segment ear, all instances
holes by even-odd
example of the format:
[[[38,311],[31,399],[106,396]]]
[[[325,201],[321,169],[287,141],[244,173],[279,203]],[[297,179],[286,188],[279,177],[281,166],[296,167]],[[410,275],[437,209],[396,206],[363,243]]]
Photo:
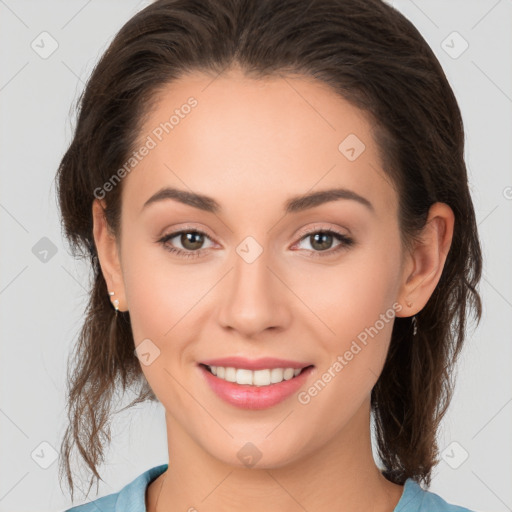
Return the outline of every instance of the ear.
[[[126,304],[124,284],[118,247],[116,239],[109,229],[104,212],[105,204],[103,200],[95,199],[92,206],[93,226],[93,235],[103,276],[106,282],[109,292],[114,292],[114,295],[110,297],[110,301],[119,300],[118,307],[119,311],[126,311]]]
[[[421,239],[415,246],[411,253],[407,254],[404,266],[403,279],[398,301],[403,307],[402,312],[399,316],[405,317],[412,316],[421,311],[433,293],[440,279],[453,237],[454,221],[454,215],[452,210],[447,204],[437,202],[430,207],[428,218],[420,237]]]

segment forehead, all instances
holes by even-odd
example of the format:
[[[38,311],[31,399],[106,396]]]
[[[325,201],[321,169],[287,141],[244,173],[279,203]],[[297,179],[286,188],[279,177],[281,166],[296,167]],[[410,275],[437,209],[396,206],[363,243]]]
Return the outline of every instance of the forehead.
[[[379,151],[372,134],[372,124],[367,114],[350,104],[325,84],[308,77],[292,75],[252,80],[236,69],[216,77],[193,71],[160,90],[142,127],[136,149],[146,145],[149,149],[125,179],[123,200],[140,209],[147,198],[166,185],[217,196],[220,202],[229,202],[229,197],[244,198],[250,201],[263,196],[268,206],[275,200],[282,204],[284,197],[295,196],[312,190],[341,186],[353,190],[370,199],[376,210],[395,212],[396,201],[395,192],[381,167]]]

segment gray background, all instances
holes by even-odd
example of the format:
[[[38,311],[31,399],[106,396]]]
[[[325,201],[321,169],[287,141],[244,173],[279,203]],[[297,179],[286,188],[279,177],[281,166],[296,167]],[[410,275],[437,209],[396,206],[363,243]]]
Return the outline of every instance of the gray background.
[[[56,456],[65,427],[64,403],[66,359],[80,327],[87,294],[88,269],[71,258],[62,239],[56,205],[54,177],[60,159],[70,141],[74,119],[71,111],[93,66],[120,27],[148,1],[30,1],[0,0],[0,163],[0,229],[2,238],[0,256],[0,326],[1,332],[0,389],[0,512],[61,511],[71,503],[59,488]],[[435,470],[431,490],[451,502],[481,511],[512,511],[512,405],[511,366],[512,300],[511,271],[512,177],[510,170],[512,133],[512,0],[399,0],[391,2],[418,27],[440,60],[459,100],[465,122],[471,187],[484,251],[484,274],[480,288],[484,303],[483,319],[478,329],[471,331],[458,368],[456,393],[438,436],[443,458]],[[115,492],[150,467],[167,462],[167,449],[162,405],[143,405],[120,415],[114,422],[114,439],[101,472],[105,482],[100,485],[98,496]],[[54,43],[59,46],[50,56],[40,54],[51,50]]]

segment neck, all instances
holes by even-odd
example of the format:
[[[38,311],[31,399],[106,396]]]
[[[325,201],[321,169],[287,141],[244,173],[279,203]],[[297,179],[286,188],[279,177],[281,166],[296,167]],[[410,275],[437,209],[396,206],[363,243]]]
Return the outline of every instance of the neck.
[[[403,486],[396,485],[384,478],[374,462],[371,445],[369,405],[367,401],[353,418],[350,423],[327,444],[285,464],[263,468],[252,468],[229,465],[213,457],[194,441],[175,419],[166,414],[169,449],[169,465],[168,470],[149,485],[147,493],[147,512],[202,511],[228,511],[259,512],[263,510],[278,510],[284,512],[294,512],[334,510],[341,512],[353,512],[364,510],[375,512],[392,512],[403,493]]]

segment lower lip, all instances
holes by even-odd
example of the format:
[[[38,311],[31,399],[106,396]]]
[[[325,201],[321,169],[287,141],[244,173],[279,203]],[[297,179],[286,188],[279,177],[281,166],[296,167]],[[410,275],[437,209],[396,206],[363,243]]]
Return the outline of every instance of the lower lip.
[[[266,386],[243,385],[236,383],[226,381],[215,376],[203,366],[199,365],[201,371],[212,390],[222,399],[231,404],[240,408],[256,410],[268,408],[278,404],[299,390],[315,367],[311,366],[302,371],[297,377],[274,384]]]

